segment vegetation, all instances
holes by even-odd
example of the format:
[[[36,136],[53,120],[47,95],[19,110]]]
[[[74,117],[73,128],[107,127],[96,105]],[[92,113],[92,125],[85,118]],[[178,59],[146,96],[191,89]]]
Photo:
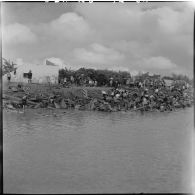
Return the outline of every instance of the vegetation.
[[[98,86],[109,85],[110,79],[113,78],[113,82],[118,81],[118,83],[122,84],[122,85],[126,83],[126,80],[131,78],[131,74],[129,72],[125,71],[118,71],[104,70],[97,70],[89,68],[90,69],[83,68],[77,69],[79,70],[74,71],[70,69],[64,68],[66,69],[60,69],[59,72],[59,79],[64,79],[66,76],[67,80],[68,81],[69,81],[71,76],[72,76],[75,78],[75,82],[78,84],[84,80],[88,80],[97,81],[98,85]],[[163,79],[167,79],[175,81],[176,80],[182,80],[192,85],[193,85],[193,79],[190,79],[188,76],[180,74],[172,74],[172,76],[165,76],[161,78]],[[134,77],[138,80],[144,80],[147,76],[148,78],[148,73],[143,74],[139,73]],[[155,75],[152,77],[154,80],[154,77],[159,78],[157,77],[161,75]]]
[[[88,80],[97,81],[98,85],[98,86],[109,85],[110,78],[113,78],[114,81],[118,81],[118,83],[123,84],[125,84],[127,79],[131,79],[131,75],[129,72],[125,71],[113,71],[105,69],[103,70],[97,70],[90,68],[84,68],[84,67],[75,71],[70,69],[64,68],[66,69],[61,69],[60,68],[58,78],[59,76],[59,80],[63,79],[66,77],[68,82],[69,81],[70,81],[72,75],[74,77],[75,81],[75,83],[80,84],[86,80]],[[4,57],[2,60],[2,75],[4,75],[8,73],[8,72],[12,72],[16,71],[16,64],[7,60]],[[186,81],[188,83],[192,85],[194,84],[194,79],[192,78],[191,80],[188,76],[181,74],[174,74],[173,72],[172,76],[164,76],[163,79],[180,80]],[[144,75],[148,76],[146,75],[148,74],[142,74],[140,71],[136,77],[144,77]]]
[[[7,60],[3,58],[2,65],[2,74],[4,75],[8,73],[8,72],[12,72],[16,70],[18,68],[14,67],[16,66],[16,64]]]
[[[66,69],[60,69],[59,72],[59,79],[64,79],[66,76],[67,80],[70,80],[72,75],[75,79],[77,84],[80,80],[81,82],[84,80],[89,79],[87,80],[97,81],[98,85],[98,86],[107,85],[109,82],[111,78],[112,78],[122,84],[128,79],[132,77],[131,76],[129,72],[125,71],[118,71],[104,70],[97,70],[89,68],[90,69],[83,68],[77,69],[79,70],[74,71],[70,69],[64,68]]]

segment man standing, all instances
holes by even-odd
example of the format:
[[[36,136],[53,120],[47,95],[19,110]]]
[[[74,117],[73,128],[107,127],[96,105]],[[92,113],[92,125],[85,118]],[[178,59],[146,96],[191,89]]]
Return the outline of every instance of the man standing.
[[[112,88],[113,84],[113,78],[111,76],[110,81],[110,85]]]
[[[74,82],[74,78],[71,74],[71,78],[70,78],[72,85]]]
[[[11,75],[9,71],[7,74],[7,79],[9,84],[11,80]]]
[[[25,110],[25,108],[27,104],[27,95],[26,94],[22,97],[22,101],[23,113]]]
[[[65,86],[67,82],[67,78],[65,76],[63,83]]]
[[[28,83],[32,83],[32,74],[31,69],[28,74]]]

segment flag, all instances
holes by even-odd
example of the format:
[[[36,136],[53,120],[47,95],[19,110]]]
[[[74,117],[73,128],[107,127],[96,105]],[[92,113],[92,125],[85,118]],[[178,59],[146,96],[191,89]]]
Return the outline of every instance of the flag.
[[[48,60],[46,60],[46,65],[54,66],[58,66],[56,64]]]

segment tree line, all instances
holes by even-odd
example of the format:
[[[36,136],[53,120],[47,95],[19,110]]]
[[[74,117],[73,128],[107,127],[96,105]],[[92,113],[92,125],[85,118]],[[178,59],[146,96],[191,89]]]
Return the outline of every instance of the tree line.
[[[65,68],[64,69],[60,69],[59,72],[58,76],[59,80],[62,79],[67,78],[67,80],[70,80],[71,76],[73,76],[75,80],[75,82],[79,82],[82,80],[84,80],[89,79],[93,81],[97,81],[97,82],[99,86],[108,84],[110,80],[110,78],[113,78],[114,81],[116,81],[121,84],[125,84],[127,79],[131,79],[131,75],[129,72],[125,71],[114,71],[105,69],[103,70],[97,70],[90,68],[84,68],[84,67],[77,70],[73,70]],[[2,68],[1,70],[3,75],[7,74],[9,72],[13,72],[17,70],[16,65],[15,63],[5,59],[6,58],[2,58]],[[170,76],[164,76],[163,79],[180,80],[186,81],[188,83],[192,85],[194,84],[194,79],[192,78],[191,80],[188,76],[181,74],[176,74],[174,73]]]
[[[118,83],[123,84],[125,84],[126,80],[130,78],[131,78],[131,74],[129,72],[125,71],[113,71],[105,69],[106,70],[97,70],[90,68],[81,68],[75,71],[70,69],[64,68],[66,69],[60,69],[59,72],[59,79],[63,79],[66,78],[70,81],[72,75],[74,78],[76,83],[83,82],[81,81],[86,80],[97,81],[99,87],[100,86],[105,85],[109,83],[111,78],[115,81],[118,81]]]

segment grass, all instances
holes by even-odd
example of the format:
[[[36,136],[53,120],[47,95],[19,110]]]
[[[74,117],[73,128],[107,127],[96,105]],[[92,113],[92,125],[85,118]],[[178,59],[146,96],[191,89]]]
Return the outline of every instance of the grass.
[[[87,93],[88,97],[95,98],[101,98],[102,96],[102,90],[106,91],[106,92],[110,90],[110,87],[89,87],[79,86],[75,86],[68,88],[61,87],[58,85],[39,84],[35,83],[22,83],[23,89],[28,92],[29,92],[31,96],[33,96],[43,94],[43,96],[56,95],[58,94],[64,97],[65,98],[70,98],[76,97],[83,98],[84,96],[83,90],[88,92]],[[14,92],[10,91],[9,94],[20,97],[20,96],[24,95],[24,92]],[[18,83],[10,83],[9,86],[13,87],[18,85]],[[7,91],[4,91],[4,93],[7,93]]]

